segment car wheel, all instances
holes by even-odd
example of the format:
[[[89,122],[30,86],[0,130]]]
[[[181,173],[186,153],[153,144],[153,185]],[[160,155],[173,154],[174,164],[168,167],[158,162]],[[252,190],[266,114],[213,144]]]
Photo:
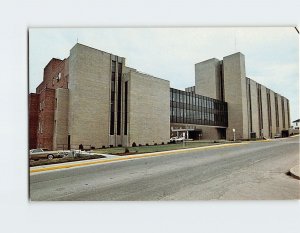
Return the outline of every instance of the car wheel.
[[[46,157],[50,160],[51,160],[55,157],[51,154],[50,154]]]

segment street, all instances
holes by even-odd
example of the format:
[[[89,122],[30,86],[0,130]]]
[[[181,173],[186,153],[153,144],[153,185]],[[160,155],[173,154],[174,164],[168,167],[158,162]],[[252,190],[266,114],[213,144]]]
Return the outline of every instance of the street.
[[[128,160],[102,164],[30,174],[30,200],[35,201],[95,201],[102,200],[107,201],[122,200],[126,201],[163,200],[264,200],[299,199],[299,180],[292,178],[286,174],[292,166],[299,164],[299,137],[294,137],[260,142],[252,142],[238,143],[232,146],[181,152],[152,157]]]

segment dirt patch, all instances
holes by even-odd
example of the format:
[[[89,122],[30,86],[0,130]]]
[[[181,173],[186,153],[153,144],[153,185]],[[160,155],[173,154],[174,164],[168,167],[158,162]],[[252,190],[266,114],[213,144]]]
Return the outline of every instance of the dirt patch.
[[[63,163],[67,162],[71,162],[84,160],[97,159],[102,158],[106,158],[105,156],[101,155],[91,155],[89,156],[75,157],[57,158],[50,160],[41,160],[35,161],[31,160],[29,163],[29,165],[30,167],[46,165],[55,164]]]
[[[131,155],[138,154],[138,152],[131,152],[125,153],[126,152],[122,153],[119,153],[113,154],[119,156],[124,156]],[[139,152],[139,154],[140,154],[140,153]]]

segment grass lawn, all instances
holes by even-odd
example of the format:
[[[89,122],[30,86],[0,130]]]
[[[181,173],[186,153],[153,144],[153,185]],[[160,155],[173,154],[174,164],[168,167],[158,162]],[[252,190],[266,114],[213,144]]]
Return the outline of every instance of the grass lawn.
[[[146,153],[164,151],[180,149],[189,148],[200,147],[213,145],[222,144],[221,142],[216,143],[210,142],[209,142],[189,141],[191,142],[185,142],[184,146],[183,143],[172,144],[158,145],[142,146],[132,147],[128,147],[129,151],[129,153]],[[126,151],[124,147],[113,147],[115,148],[111,148],[99,149],[93,150],[94,153],[105,154],[122,154]]]

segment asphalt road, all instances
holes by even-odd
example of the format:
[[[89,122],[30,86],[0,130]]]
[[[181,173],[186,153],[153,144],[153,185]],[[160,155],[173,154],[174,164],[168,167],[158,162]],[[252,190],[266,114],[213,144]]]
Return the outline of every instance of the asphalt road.
[[[138,159],[67,169],[30,174],[30,200],[35,201],[82,201],[87,200],[94,201],[103,200],[107,201],[120,200],[129,201],[152,200],[213,200],[217,199],[234,200],[299,199],[300,184],[298,180],[286,175],[290,168],[299,164],[299,137],[272,140],[267,142],[254,142],[227,147],[195,151]]]

